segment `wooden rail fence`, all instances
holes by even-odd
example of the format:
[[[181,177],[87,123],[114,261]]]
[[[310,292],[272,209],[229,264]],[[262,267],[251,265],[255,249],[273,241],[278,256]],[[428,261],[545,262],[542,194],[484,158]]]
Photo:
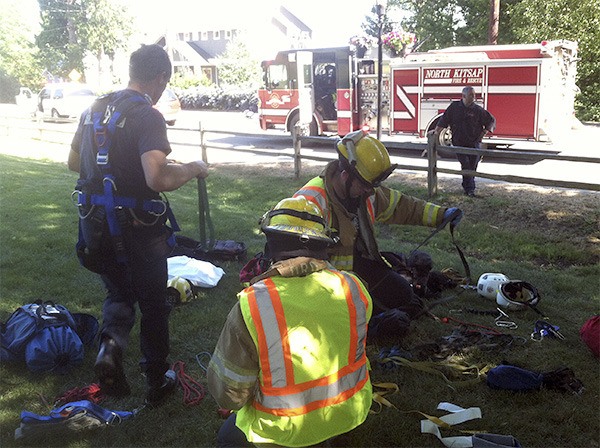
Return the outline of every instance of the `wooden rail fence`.
[[[439,173],[458,175],[473,175],[477,177],[511,183],[519,183],[544,186],[595,191],[600,191],[600,183],[592,183],[533,178],[510,175],[497,175],[472,171],[443,168],[438,166],[438,152],[452,153],[479,154],[483,156],[500,156],[520,160],[526,163],[534,163],[544,159],[568,162],[589,163],[596,164],[600,163],[600,158],[592,157],[554,154],[549,152],[529,151],[517,148],[496,150],[441,146],[433,136],[429,136],[428,143],[418,143],[398,142],[382,140],[388,149],[412,150],[427,154],[428,166],[410,165],[399,165],[398,169],[421,171],[426,171],[429,197],[435,197],[438,191],[437,178]],[[272,150],[265,148],[248,148],[226,147],[228,151],[248,152],[253,154],[278,156],[287,155],[294,160],[294,174],[297,179],[301,175],[302,159],[327,162],[336,156],[321,156],[310,154],[302,154],[302,143],[308,146],[317,142],[321,145],[325,142],[331,142],[332,148],[337,139],[330,137],[313,137],[302,135],[301,129],[292,136],[292,151]],[[200,122],[198,128],[169,127],[169,132],[190,132],[198,134],[198,143],[171,141],[172,145],[197,147],[201,149],[201,159],[208,163],[208,149],[225,149],[213,143],[207,135],[216,135],[223,134],[274,141],[290,141],[290,136],[246,133],[220,130],[205,130]],[[3,123],[6,136],[14,129],[31,130],[30,138],[69,145],[74,129],[64,130],[49,127],[41,120],[24,119],[24,117],[4,117]],[[68,136],[58,141],[56,135],[66,135]]]

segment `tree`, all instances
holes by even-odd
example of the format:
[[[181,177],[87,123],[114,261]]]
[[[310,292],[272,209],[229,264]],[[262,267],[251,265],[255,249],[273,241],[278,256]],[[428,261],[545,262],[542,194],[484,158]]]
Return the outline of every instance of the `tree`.
[[[255,89],[260,84],[262,77],[260,66],[260,62],[252,58],[250,53],[245,43],[242,35],[237,35],[227,45],[226,50],[222,55],[217,58],[218,78],[220,86],[233,86],[243,88],[251,88]]]
[[[522,0],[513,7],[511,12],[518,42],[540,42],[544,40],[565,39],[577,41],[579,45],[578,79],[577,84],[581,92],[576,99],[577,117],[584,120],[600,121],[600,47],[597,43],[600,39],[600,3],[596,0]]]
[[[98,67],[102,68],[102,61],[105,55],[112,59],[118,50],[126,48],[132,32],[132,19],[127,12],[126,8],[116,0],[39,0],[42,23],[42,30],[35,40],[40,49],[41,61],[48,71],[56,76],[65,77],[74,69],[84,73],[84,57],[89,54],[95,55],[99,63]]]
[[[460,21],[457,15],[457,5],[456,0],[390,0],[388,4],[388,8],[396,7],[408,13],[408,17],[402,22],[403,29],[415,33],[417,37],[417,43],[425,41],[419,49],[419,51],[423,51],[451,46],[455,44],[455,40],[454,31]]]
[[[422,51],[447,47],[457,45],[463,46],[487,44],[490,8],[490,0],[390,0],[390,6],[399,8],[409,15],[401,24],[406,29],[416,33],[418,42],[426,41],[420,49]],[[512,16],[510,11],[501,9],[498,43],[513,43],[515,38],[510,21]],[[502,0],[502,6],[511,5],[521,0]]]
[[[36,37],[36,43],[39,48],[39,61],[53,77],[66,78],[71,70],[76,69],[83,73],[83,46],[78,43],[76,28],[77,18],[82,16],[74,0],[39,0],[42,31]]]
[[[0,36],[0,98],[1,102],[13,101],[20,85],[38,89],[41,79],[41,68],[36,62],[37,49],[34,44],[33,39],[34,32],[24,19],[15,2],[8,0],[0,0],[0,28],[2,32]]]
[[[107,56],[111,63],[110,71],[117,51],[127,49],[129,40],[133,32],[131,23],[132,19],[125,6],[114,0],[81,0],[85,19],[78,24],[79,38],[81,43],[87,52],[91,53],[97,58],[100,78],[102,78],[104,57]]]

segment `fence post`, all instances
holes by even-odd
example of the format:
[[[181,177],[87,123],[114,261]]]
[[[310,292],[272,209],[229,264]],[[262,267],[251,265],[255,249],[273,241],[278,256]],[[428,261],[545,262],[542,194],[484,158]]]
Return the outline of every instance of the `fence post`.
[[[300,122],[296,123],[292,137],[293,137],[294,157],[294,171],[295,179],[298,179],[300,177],[301,169],[301,139],[300,137],[308,134],[308,125],[300,124]]]
[[[429,199],[437,195],[437,153],[438,135],[433,132],[428,134],[428,148],[427,152],[428,158],[428,168],[427,172],[428,188]]]
[[[206,163],[208,163],[207,156],[207,151],[206,144],[204,140],[204,130],[203,130],[201,121],[199,121],[200,144],[201,150],[202,160]]]

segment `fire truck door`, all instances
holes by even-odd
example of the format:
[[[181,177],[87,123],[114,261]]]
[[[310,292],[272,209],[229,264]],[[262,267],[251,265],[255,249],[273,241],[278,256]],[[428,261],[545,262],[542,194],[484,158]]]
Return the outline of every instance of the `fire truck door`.
[[[313,62],[312,53],[307,51],[297,51],[297,74],[299,97],[299,122],[306,125],[311,124],[314,107],[313,84]]]

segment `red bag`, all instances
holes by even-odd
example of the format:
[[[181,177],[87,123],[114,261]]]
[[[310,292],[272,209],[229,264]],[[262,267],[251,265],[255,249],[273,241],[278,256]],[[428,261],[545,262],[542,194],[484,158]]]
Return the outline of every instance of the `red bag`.
[[[600,315],[595,315],[586,321],[583,325],[580,330],[580,336],[583,341],[597,358],[600,358]]]

